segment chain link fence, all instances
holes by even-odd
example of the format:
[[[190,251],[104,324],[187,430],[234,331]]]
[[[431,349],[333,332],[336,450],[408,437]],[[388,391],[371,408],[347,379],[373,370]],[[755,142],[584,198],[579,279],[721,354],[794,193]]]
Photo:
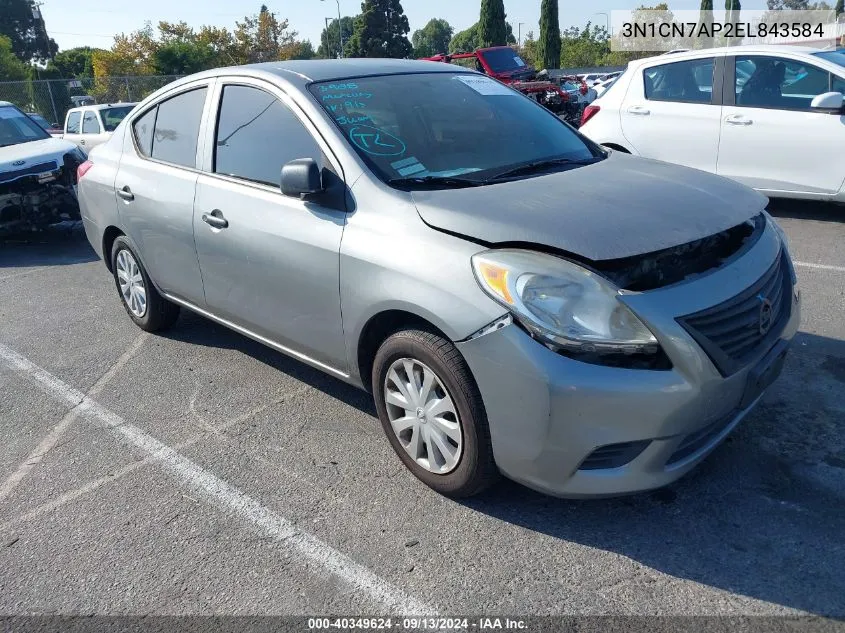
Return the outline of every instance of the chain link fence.
[[[0,101],[8,101],[27,112],[37,112],[50,122],[62,127],[67,110],[78,105],[114,103],[128,103],[140,101],[153,92],[182,76],[178,75],[172,76],[157,75],[151,76],[100,77],[96,78],[35,80],[27,81],[0,82]]]

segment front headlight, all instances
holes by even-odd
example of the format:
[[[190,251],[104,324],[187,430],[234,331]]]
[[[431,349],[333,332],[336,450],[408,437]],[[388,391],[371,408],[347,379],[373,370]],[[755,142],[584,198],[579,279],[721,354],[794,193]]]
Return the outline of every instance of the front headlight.
[[[524,250],[504,249],[483,252],[472,256],[473,271],[480,285],[492,298],[506,307],[535,336],[551,346],[574,353],[651,354],[659,351],[657,340],[645,325],[618,299],[619,290],[604,278],[569,261],[549,255]]]

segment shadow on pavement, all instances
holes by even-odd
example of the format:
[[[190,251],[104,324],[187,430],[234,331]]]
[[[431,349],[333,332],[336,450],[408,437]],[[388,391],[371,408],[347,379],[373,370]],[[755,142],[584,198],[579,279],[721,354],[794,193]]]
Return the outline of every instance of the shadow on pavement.
[[[87,241],[81,222],[68,222],[53,226],[47,231],[4,236],[0,237],[0,270],[7,268],[23,268],[67,265],[97,261],[98,257]]]
[[[776,604],[821,615],[845,618],[845,544],[841,535],[845,534],[845,342],[802,333],[796,337],[785,371],[755,412],[691,474],[670,486],[650,493],[614,499],[578,501],[554,500],[508,481],[482,497],[465,501],[466,506],[493,517],[558,539],[616,553],[663,573]]]
[[[772,216],[795,219],[835,222],[845,222],[845,204],[839,203],[830,203],[814,201],[781,199],[771,199],[767,209]]]
[[[179,319],[174,327],[160,334],[165,338],[197,345],[238,350],[283,373],[307,384],[371,416],[377,416],[371,395],[332,376],[274,350],[234,331],[187,310],[183,308]]]
[[[485,495],[462,502],[466,507],[494,518],[554,537],[561,548],[571,542],[618,554],[666,574],[795,609],[836,617],[845,617],[845,540],[845,429],[845,342],[800,332],[794,343],[784,373],[755,412],[694,472],[668,488],[628,497],[585,501],[560,500],[536,493],[506,480]],[[192,313],[185,313],[167,337],[193,344],[237,349],[370,415],[376,416],[370,395]]]

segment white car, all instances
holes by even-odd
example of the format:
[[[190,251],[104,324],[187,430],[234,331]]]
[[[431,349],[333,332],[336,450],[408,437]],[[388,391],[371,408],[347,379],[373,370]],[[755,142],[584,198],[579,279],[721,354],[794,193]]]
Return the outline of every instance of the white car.
[[[611,149],[696,168],[728,177],[775,197],[845,201],[845,163],[842,158],[845,141],[845,53],[792,46],[748,46],[683,52],[631,62],[626,72],[597,100],[585,109],[580,132]]]
[[[118,103],[114,104],[88,105],[68,110],[65,121],[63,138],[78,145],[82,149],[87,152],[108,140],[121,121],[132,111],[136,103]]]

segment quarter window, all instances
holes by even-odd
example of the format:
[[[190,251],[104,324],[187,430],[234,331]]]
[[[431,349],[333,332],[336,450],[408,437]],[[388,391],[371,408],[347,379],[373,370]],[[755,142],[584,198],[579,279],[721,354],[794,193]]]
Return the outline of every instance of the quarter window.
[[[714,58],[707,58],[672,63],[648,68],[644,70],[644,87],[646,99],[656,101],[665,101],[687,103],[711,103],[713,88]]]
[[[781,109],[786,110],[808,110],[813,98],[830,90],[831,76],[827,71],[800,61],[766,56],[737,56],[736,61],[736,102],[738,106]]]
[[[66,133],[71,134],[79,134],[80,132],[81,112],[77,111],[68,114],[66,126]]]
[[[231,85],[224,87],[216,132],[214,172],[274,186],[279,186],[282,165],[300,158],[312,158],[320,162],[322,153],[314,138],[289,108],[274,96],[260,89],[246,86]]]
[[[207,89],[203,88],[183,93],[158,104],[151,151],[152,158],[166,162],[192,168],[196,168],[196,157],[199,131]]]
[[[92,111],[86,111],[83,117],[82,128],[82,134],[100,134],[100,125],[96,113]]]
[[[155,122],[157,111],[155,107],[134,121],[133,128],[137,144],[141,153],[146,156],[150,156],[151,152]]]

